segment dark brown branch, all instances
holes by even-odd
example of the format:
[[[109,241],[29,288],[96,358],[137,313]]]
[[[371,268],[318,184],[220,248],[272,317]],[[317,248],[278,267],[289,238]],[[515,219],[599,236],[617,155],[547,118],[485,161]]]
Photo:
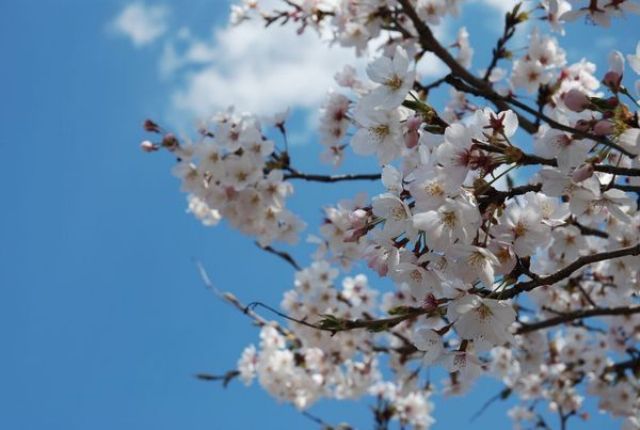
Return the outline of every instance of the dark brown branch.
[[[504,98],[492,90],[488,91],[478,89],[462,81],[452,74],[448,76],[446,81],[457,90],[463,92],[479,97],[481,97],[491,102],[501,111],[512,109],[510,105],[506,102]],[[538,128],[535,124],[520,113],[514,110],[514,113],[517,115],[519,124],[522,128],[530,134],[533,134],[537,132]]]
[[[614,364],[609,366],[605,369],[605,373],[611,372],[615,372],[619,375],[623,375],[626,370],[631,370],[635,372],[640,369],[640,357],[634,358],[626,361]]]
[[[486,70],[482,80],[488,81],[491,74],[500,59],[508,57],[508,52],[506,46],[515,33],[517,25],[522,22],[519,18],[520,18],[519,10],[522,4],[523,3],[518,3],[511,12],[506,12],[503,32],[502,36],[498,39],[496,46],[492,51],[492,58],[490,64]]]
[[[261,302],[252,302],[246,308],[247,312],[257,307],[262,307],[287,320],[314,329],[328,332],[334,335],[339,332],[360,329],[366,329],[372,332],[386,331],[405,321],[416,318],[423,315],[434,315],[439,312],[439,308],[434,309],[416,308],[406,308],[401,315],[387,318],[375,319],[355,319],[355,320],[339,318],[331,315],[323,315],[323,319],[316,323],[310,323],[304,320],[293,318]]]
[[[420,44],[425,51],[432,52],[450,68],[453,76],[448,76],[452,79],[455,75],[465,81],[482,97],[493,102],[499,110],[507,110],[511,107],[493,89],[490,84],[476,76],[461,65],[456,60],[437,40],[430,29],[420,18],[409,0],[397,0],[404,12],[411,21],[418,32]],[[520,126],[530,133],[537,131],[535,124],[518,114]],[[446,82],[450,83],[450,79],[446,79]]]
[[[640,169],[601,164],[593,164],[594,171],[623,176],[630,176],[635,177],[640,176]],[[521,165],[544,165],[552,167],[557,167],[557,159],[548,159],[532,154],[521,152],[519,158],[514,161]],[[504,154],[505,150],[502,148],[481,143],[477,143],[477,148],[490,152]],[[620,185],[621,187],[625,187],[624,185]]]
[[[599,172],[612,174],[624,176],[640,176],[640,169],[622,167],[610,165],[594,165],[594,170]]]
[[[253,320],[258,327],[264,327],[268,325],[271,325],[283,336],[295,339],[295,336],[290,331],[278,324],[273,323],[266,320],[247,306],[243,305],[232,293],[219,291],[211,281],[204,267],[199,261],[195,260],[199,273],[206,288],[215,294],[218,298],[234,307]]]
[[[614,149],[631,158],[635,158],[637,156],[624,148],[616,144],[605,137],[592,134],[577,129],[563,124],[556,121],[542,113],[538,110],[534,109],[512,97],[503,98],[509,103],[519,108],[544,121],[552,128],[570,133],[581,139],[589,139]]]
[[[222,381],[223,388],[226,388],[231,381],[235,378],[241,374],[238,370],[231,370],[222,375],[213,375],[205,373],[200,373],[195,375],[196,378],[203,381]]]
[[[321,430],[353,430],[353,427],[347,424],[343,423],[339,424],[336,426],[331,425],[321,418],[307,411],[300,411],[303,416],[315,423],[321,426]]]
[[[447,78],[447,76],[445,76],[441,78],[428,84],[422,84],[416,81],[414,85],[416,89],[424,92],[428,94],[431,90],[436,88],[446,82]]]
[[[309,174],[291,170],[290,173],[284,174],[284,179],[301,179],[306,181],[330,183],[346,181],[369,180],[378,180],[381,178],[381,174],[351,174],[331,175]]]
[[[519,283],[507,290],[497,295],[497,299],[510,299],[525,291],[530,291],[542,285],[552,285],[568,277],[576,271],[590,264],[602,261],[609,260],[626,256],[640,255],[640,244],[637,245],[612,251],[583,256],[579,258],[569,265],[550,275],[540,277],[534,280]]]
[[[605,239],[609,237],[609,234],[603,231],[592,228],[581,224],[575,220],[574,220],[570,222],[570,224],[576,226],[580,231],[582,235],[587,235],[605,238]]]
[[[487,192],[481,195],[477,196],[479,202],[484,204],[493,203],[500,204],[508,199],[524,194],[531,191],[535,192],[539,192],[541,189],[541,184],[525,184],[525,185],[514,187],[508,190],[504,191],[495,190],[494,188],[490,188]]]
[[[256,246],[268,253],[275,255],[282,259],[292,266],[295,270],[299,271],[302,270],[300,265],[296,261],[290,254],[284,251],[277,250],[270,246],[261,246],[258,242],[254,242]]]
[[[537,110],[532,108],[516,99],[512,96],[508,97],[501,96],[493,90],[479,89],[460,80],[454,75],[448,75],[446,81],[458,90],[484,98],[492,102],[501,110],[505,110],[512,109],[512,105],[544,121],[552,128],[570,133],[581,139],[589,139],[609,147],[615,149],[631,158],[636,158],[634,154],[604,137],[585,132],[563,124],[556,121]],[[520,114],[514,111],[518,117],[520,126],[528,132],[532,134],[538,131],[538,127],[533,123]]]
[[[609,187],[611,188],[618,189],[627,192],[631,192],[640,193],[640,186],[636,185],[622,184],[613,184]]]
[[[583,309],[563,314],[541,321],[533,323],[523,324],[516,332],[516,334],[523,334],[542,329],[577,320],[598,316],[609,316],[630,315],[640,313],[640,306],[629,307],[624,305],[623,307],[609,308],[603,308]]]
[[[495,402],[499,400],[505,400],[512,394],[512,388],[506,387],[498,393],[487,400],[475,414],[471,417],[470,422],[474,421],[478,418]]]

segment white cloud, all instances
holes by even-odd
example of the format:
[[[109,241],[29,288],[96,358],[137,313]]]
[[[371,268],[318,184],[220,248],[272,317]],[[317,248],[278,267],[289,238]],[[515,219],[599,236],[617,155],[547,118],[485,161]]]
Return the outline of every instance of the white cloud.
[[[304,35],[297,35],[294,28],[275,26],[265,29],[263,23],[250,21],[237,26],[216,29],[211,39],[207,42],[196,40],[184,32],[178,42],[167,43],[160,65],[161,72],[166,76],[172,74],[177,77],[179,84],[173,97],[174,107],[183,114],[202,115],[233,105],[240,111],[249,111],[259,114],[273,113],[288,108],[298,108],[317,109],[323,100],[328,89],[335,86],[333,75],[348,64],[355,65],[363,71],[367,58],[355,59],[354,50],[331,45],[311,30],[307,30]],[[423,77],[433,76],[444,71],[441,62],[425,56],[419,69]],[[186,44],[181,53],[175,45]]]
[[[140,2],[136,2],[126,6],[110,25],[111,30],[118,34],[128,37],[136,47],[141,47],[149,44],[164,34],[168,28],[167,24],[168,8],[158,5],[146,5]]]

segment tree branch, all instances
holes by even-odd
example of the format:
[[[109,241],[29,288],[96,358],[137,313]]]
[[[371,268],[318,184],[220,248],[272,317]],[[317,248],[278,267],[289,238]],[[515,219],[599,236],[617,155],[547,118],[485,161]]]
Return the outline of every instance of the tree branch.
[[[501,110],[513,109],[509,104],[517,107],[532,115],[536,118],[544,121],[552,128],[570,133],[581,139],[589,139],[614,149],[631,158],[635,158],[637,156],[624,148],[604,137],[585,132],[563,124],[549,117],[540,111],[532,108],[516,99],[512,96],[506,97],[500,95],[491,89],[490,90],[474,87],[464,83],[454,75],[448,75],[446,81],[458,90],[484,98],[492,102]],[[536,133],[539,129],[536,125],[514,110],[523,129],[532,134]]]
[[[550,275],[540,277],[534,280],[518,283],[511,288],[497,295],[497,298],[501,300],[512,298],[523,292],[532,290],[543,285],[551,285],[568,277],[574,272],[590,264],[598,262],[627,256],[640,255],[640,244],[637,245],[612,251],[583,256],[579,258],[569,265]]]
[[[370,180],[378,180],[381,178],[381,174],[350,174],[332,175],[310,174],[304,173],[291,169],[290,172],[284,175],[284,179],[301,179],[307,181],[329,183],[347,181]]]
[[[493,89],[489,83],[477,77],[457,62],[457,61],[437,40],[430,29],[420,18],[409,0],[397,0],[404,12],[412,22],[418,33],[420,44],[425,51],[432,52],[450,68],[453,76],[447,76],[454,79],[455,75],[462,79],[472,86],[477,95],[485,98],[495,104],[499,110],[507,110],[511,107]],[[534,133],[538,130],[534,123],[516,113],[518,116],[520,126],[530,133]],[[451,83],[449,78],[446,82]]]
[[[253,320],[256,325],[260,327],[271,325],[283,336],[290,339],[296,339],[292,332],[278,324],[266,320],[247,306],[243,305],[231,292],[223,292],[219,290],[214,286],[202,264],[199,261],[195,260],[199,273],[206,288],[212,292],[223,301],[231,305]]]
[[[626,361],[614,364],[609,366],[605,369],[605,373],[611,372],[615,372],[619,375],[623,375],[626,370],[631,370],[635,372],[640,369],[640,357],[634,358]]]
[[[640,306],[631,307],[625,306],[612,308],[596,308],[584,310],[584,309],[562,314],[555,317],[533,323],[523,324],[516,332],[516,334],[523,334],[542,329],[551,327],[571,321],[598,316],[609,316],[630,315],[640,313]]]
[[[222,381],[223,388],[226,388],[231,381],[235,378],[241,374],[238,370],[229,370],[225,374],[221,375],[213,375],[205,373],[199,373],[195,375],[196,378],[203,381]]]
[[[366,329],[372,332],[386,331],[407,320],[414,319],[423,315],[436,315],[440,310],[440,308],[431,309],[419,308],[403,308],[401,315],[387,318],[375,319],[355,319],[355,320],[339,318],[332,315],[322,315],[323,319],[316,323],[310,323],[304,320],[297,319],[283,313],[261,302],[254,302],[247,305],[246,309],[250,310],[256,307],[262,307],[287,320],[318,330],[329,332],[332,336],[340,332],[358,329]]]
[[[297,271],[302,270],[301,267],[291,255],[287,252],[278,250],[270,246],[261,246],[258,242],[254,242],[256,246],[268,253],[275,255],[285,261],[289,264]]]

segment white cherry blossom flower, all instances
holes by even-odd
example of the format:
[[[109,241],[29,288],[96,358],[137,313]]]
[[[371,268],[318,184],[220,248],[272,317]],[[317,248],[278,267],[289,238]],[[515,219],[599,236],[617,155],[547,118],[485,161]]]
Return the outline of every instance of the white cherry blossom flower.
[[[412,228],[411,219],[411,212],[408,206],[399,198],[395,195],[390,193],[386,193],[375,197],[372,201],[373,214],[384,219],[384,233],[390,237],[394,237],[399,235],[407,230]]]
[[[447,199],[438,209],[414,214],[413,219],[414,228],[425,232],[425,240],[428,246],[437,251],[445,251],[455,243],[468,244],[472,241],[480,221],[480,216],[476,207],[469,203],[459,199]]]
[[[399,156],[401,152],[403,143],[402,131],[400,124],[402,117],[398,110],[378,111],[358,109],[355,115],[355,119],[360,128],[358,130],[351,141],[351,146],[356,154],[363,155],[369,155],[376,154],[380,164],[387,164]]]
[[[550,228],[542,222],[542,218],[541,214],[530,207],[521,207],[515,204],[511,204],[504,212],[499,225],[495,227],[496,234],[499,239],[513,244],[514,251],[518,256],[523,257],[529,256],[534,254],[537,248],[547,242],[550,236]]]
[[[436,362],[441,357],[445,350],[443,344],[442,337],[432,329],[426,326],[418,326],[413,330],[411,340],[417,349],[424,352],[423,360],[426,365],[430,365]]]
[[[361,102],[373,109],[393,109],[400,106],[413,86],[415,78],[415,73],[411,68],[407,52],[402,47],[397,47],[393,56],[393,59],[383,56],[375,60],[367,66],[367,73],[370,79],[380,85],[373,89]]]
[[[475,246],[461,244],[457,244],[452,246],[450,255],[456,259],[455,269],[454,273],[464,281],[470,283],[480,279],[486,288],[491,288],[494,282],[494,268],[499,265],[499,261],[488,249]]]
[[[516,314],[512,306],[507,301],[484,299],[476,295],[468,294],[452,302],[448,307],[447,318],[454,323],[454,327],[459,335],[465,339],[473,340],[478,350],[486,350],[492,347],[515,342],[509,330],[511,326],[515,321]]]

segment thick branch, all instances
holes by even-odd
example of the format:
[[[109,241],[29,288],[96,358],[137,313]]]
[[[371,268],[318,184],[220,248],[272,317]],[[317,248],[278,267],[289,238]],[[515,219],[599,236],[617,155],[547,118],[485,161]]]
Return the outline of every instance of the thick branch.
[[[479,201],[484,204],[495,203],[500,204],[508,199],[524,194],[531,191],[535,192],[539,192],[541,189],[541,184],[526,184],[521,186],[517,186],[505,191],[496,190],[490,187],[489,190],[481,195],[477,196]]]
[[[624,374],[625,371],[628,370],[636,371],[640,369],[640,357],[634,358],[623,362],[617,363],[607,367],[605,370],[607,372],[614,372],[620,375]]]
[[[523,334],[542,329],[551,327],[568,322],[597,316],[609,316],[630,315],[640,313],[640,306],[629,307],[624,305],[623,307],[609,308],[596,308],[584,310],[584,309],[562,314],[555,317],[534,323],[524,324],[515,332],[518,334]]]
[[[581,224],[575,220],[574,220],[569,224],[573,225],[579,229],[582,235],[587,235],[605,238],[605,239],[609,237],[609,234],[603,231],[592,228]]]
[[[610,188],[618,189],[627,192],[631,192],[640,193],[640,186],[636,185],[622,184],[612,184]]]
[[[594,171],[616,175],[636,177],[640,176],[640,169],[634,168],[629,168],[603,164],[593,164]],[[521,156],[517,160],[518,165],[544,165],[552,167],[557,167],[557,160],[544,158],[536,155],[522,152]],[[500,153],[504,153],[504,149],[484,144],[477,144],[478,148],[491,152]],[[624,187],[625,190],[630,190],[631,186],[617,185],[614,188]]]
[[[541,277],[527,282],[522,282],[503,292],[496,297],[501,300],[512,298],[523,292],[532,290],[543,285],[552,285],[568,277],[576,271],[590,264],[602,261],[609,260],[626,256],[640,255],[640,244],[637,245],[612,251],[583,256],[579,258],[569,265],[550,275]]]
[[[519,108],[539,119],[544,121],[552,128],[570,133],[581,139],[589,139],[609,147],[617,150],[631,158],[635,158],[635,154],[616,144],[603,136],[599,136],[576,129],[558,122],[539,111],[528,106],[513,97],[505,97],[500,95],[491,89],[490,90],[474,87],[463,82],[452,75],[448,75],[446,81],[458,90],[484,98],[492,102],[501,110],[511,109],[510,104]],[[531,134],[537,132],[538,128],[535,124],[516,112],[521,127]]]
[[[420,18],[409,0],[397,0],[404,12],[412,22],[418,33],[420,44],[424,50],[433,53],[449,67],[453,75],[462,79],[475,88],[479,95],[493,102],[499,110],[508,110],[510,107],[493,89],[489,83],[477,77],[461,65],[457,61],[437,40],[430,29]],[[537,129],[534,123],[519,115],[519,122],[522,127],[530,133],[534,133]]]

